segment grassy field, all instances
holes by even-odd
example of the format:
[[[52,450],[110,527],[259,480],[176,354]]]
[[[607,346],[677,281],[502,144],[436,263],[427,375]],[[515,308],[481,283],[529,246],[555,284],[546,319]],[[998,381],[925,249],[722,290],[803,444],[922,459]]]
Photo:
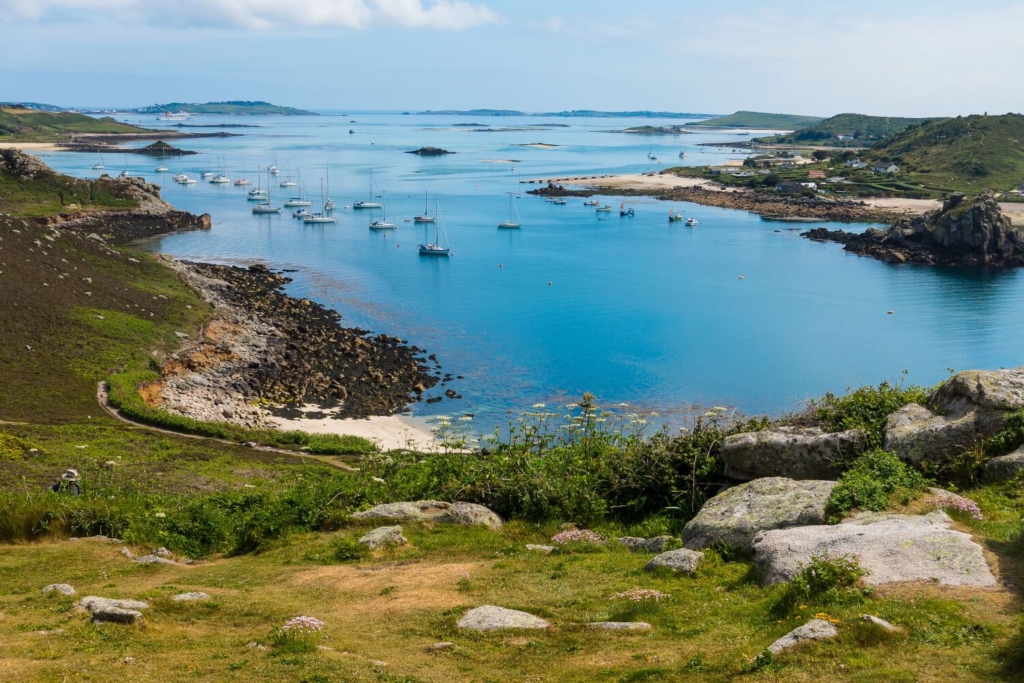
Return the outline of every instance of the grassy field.
[[[64,112],[47,112],[25,109],[0,108],[0,142],[10,141],[25,142],[42,142],[65,141],[80,133],[134,133],[145,132],[142,128],[118,122],[108,117],[98,119],[87,115]]]
[[[758,141],[770,144],[804,145],[825,144],[833,146],[855,146],[860,147],[869,146],[887,137],[904,130],[909,126],[921,124],[930,120],[922,118],[884,117],[847,113],[834,116],[807,127],[800,128],[791,134],[758,139]],[[836,135],[855,135],[854,140],[842,141],[838,140]]]

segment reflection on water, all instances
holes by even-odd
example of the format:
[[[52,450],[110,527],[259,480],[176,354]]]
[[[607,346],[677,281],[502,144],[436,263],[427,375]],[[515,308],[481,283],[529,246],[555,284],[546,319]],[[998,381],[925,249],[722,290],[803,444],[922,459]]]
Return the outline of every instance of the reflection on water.
[[[417,413],[473,411],[484,431],[534,403],[570,402],[588,390],[609,403],[622,401],[671,416],[697,405],[732,405],[746,412],[782,412],[826,391],[896,378],[907,369],[913,382],[932,383],[944,378],[947,369],[1020,365],[1024,322],[1024,280],[1019,272],[893,266],[845,253],[838,245],[813,243],[746,212],[632,199],[636,217],[601,216],[574,197],[561,207],[524,194],[516,200],[524,228],[499,231],[495,225],[509,213],[506,192],[529,188],[518,180],[542,176],[645,171],[648,151],[676,163],[678,150],[688,151],[687,163],[721,163],[730,154],[695,145],[714,137],[708,134],[640,139],[601,131],[635,125],[635,121],[569,120],[570,128],[479,134],[451,127],[457,117],[410,117],[358,114],[358,126],[338,117],[249,117],[243,122],[259,124],[242,137],[195,140],[180,144],[205,153],[169,163],[173,171],[227,170],[233,178],[276,161],[283,174],[271,184],[275,202],[294,192],[274,184],[298,171],[317,202],[325,164],[330,164],[330,192],[339,208],[337,225],[307,226],[286,215],[253,217],[241,189],[205,184],[182,188],[163,178],[165,199],[182,209],[213,214],[213,230],[154,239],[149,246],[181,258],[246,263],[255,261],[298,270],[288,290],[337,309],[348,324],[395,335],[437,353],[446,371],[466,377],[453,385],[465,400],[413,408]],[[423,192],[437,193],[453,255],[450,259],[420,258],[415,245],[433,239],[433,227],[404,222],[423,209]],[[381,213],[340,208],[366,195],[370,170],[386,194],[397,231],[376,233],[366,226]],[[88,155],[53,154],[47,160],[62,171],[87,176],[95,160]],[[443,158],[423,158],[403,152],[430,144],[458,152]],[[699,219],[696,229],[667,222],[669,208]],[[130,169],[153,179],[152,159],[127,159]],[[540,140],[560,145],[551,151],[516,146]],[[510,165],[483,161],[516,158],[514,173]],[[601,198],[616,207],[620,197]]]

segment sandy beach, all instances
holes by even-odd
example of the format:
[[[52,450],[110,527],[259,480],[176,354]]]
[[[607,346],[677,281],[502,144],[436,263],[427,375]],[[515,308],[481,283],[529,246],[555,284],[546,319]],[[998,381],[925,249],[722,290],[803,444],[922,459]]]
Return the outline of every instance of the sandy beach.
[[[32,142],[0,142],[0,149],[20,149],[27,152],[42,152],[59,151],[60,147],[54,143]]]
[[[390,416],[375,416],[363,419],[338,419],[330,417],[291,418],[273,417],[269,418],[276,428],[284,430],[299,430],[314,434],[332,434],[362,437],[374,442],[383,450],[411,449],[427,452],[435,450],[434,436],[427,426],[412,419],[396,415]],[[306,411],[319,411],[315,406],[307,406]]]

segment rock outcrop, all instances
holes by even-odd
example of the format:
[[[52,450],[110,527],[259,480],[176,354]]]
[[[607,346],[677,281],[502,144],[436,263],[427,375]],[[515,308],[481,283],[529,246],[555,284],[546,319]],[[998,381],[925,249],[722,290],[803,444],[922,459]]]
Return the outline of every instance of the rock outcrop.
[[[732,479],[745,481],[766,477],[784,477],[800,480],[808,479],[823,480],[835,479],[843,470],[842,464],[855,458],[865,451],[867,443],[866,433],[861,430],[828,433],[816,427],[803,427],[785,426],[761,431],[732,435],[726,438],[722,447],[721,456],[725,466],[725,475]]]
[[[370,531],[359,539],[358,543],[367,546],[372,549],[380,549],[392,546],[407,545],[409,541],[404,537],[402,527],[398,525],[393,526],[379,527]]]
[[[706,548],[717,541],[749,551],[754,538],[758,532],[772,529],[825,524],[827,501],[836,482],[819,480],[796,480],[780,477],[768,477],[755,480],[730,488],[707,501],[692,520],[683,528],[684,547],[694,550]]]
[[[939,386],[927,399],[927,408],[914,404],[908,405],[888,417],[885,429],[885,448],[894,451],[904,460],[917,464],[925,461],[939,462],[958,455],[980,441],[996,434],[1004,428],[1009,414],[1024,407],[1024,367],[991,371],[963,371]]]
[[[479,631],[487,631],[503,629],[546,629],[549,625],[547,621],[525,612],[490,605],[486,605],[469,610],[456,624],[458,628]]]
[[[662,535],[650,538],[630,537],[622,537],[618,538],[618,542],[634,553],[662,553],[668,550],[673,544],[678,545],[680,540],[668,535]]]
[[[812,240],[844,243],[844,250],[892,263],[908,263],[951,266],[986,266],[1015,267],[1024,266],[1024,235],[1011,225],[1010,219],[1003,215],[994,196],[985,193],[971,200],[959,193],[954,193],[945,200],[940,210],[912,219],[902,219],[886,230],[869,229],[861,234],[818,228],[802,234]]]
[[[774,656],[805,642],[830,639],[838,636],[838,630],[831,622],[821,619],[812,619],[775,641],[767,648]]]
[[[502,526],[502,521],[498,515],[485,506],[469,503],[453,503],[438,501],[414,501],[382,504],[361,512],[353,513],[352,518],[358,520],[384,520],[406,522],[428,522],[463,525],[482,525],[495,530]]]
[[[941,510],[921,516],[886,514],[863,514],[843,524],[791,528],[759,532],[753,542],[754,560],[762,571],[764,583],[769,584],[789,581],[817,556],[854,556],[868,573],[863,580],[872,585],[918,581],[934,581],[942,585],[992,586],[997,582],[986,562],[982,548],[968,534],[950,529],[950,518]]]
[[[699,552],[683,548],[665,552],[657,556],[648,563],[645,568],[649,571],[653,571],[659,569],[667,569],[675,572],[691,574],[696,571],[704,554]]]
[[[86,596],[79,601],[79,605],[91,614],[93,622],[105,622],[125,624],[134,624],[142,621],[143,616],[140,610],[149,608],[147,602],[129,599],[112,599],[95,596]]]
[[[990,482],[1003,481],[1014,479],[1024,471],[1024,445],[1012,453],[991,459],[986,465],[984,472],[985,479]]]

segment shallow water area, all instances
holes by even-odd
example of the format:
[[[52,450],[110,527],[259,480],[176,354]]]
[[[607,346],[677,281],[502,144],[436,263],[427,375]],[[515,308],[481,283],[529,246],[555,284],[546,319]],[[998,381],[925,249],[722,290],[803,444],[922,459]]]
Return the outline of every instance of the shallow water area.
[[[309,297],[341,312],[345,324],[394,335],[438,355],[444,372],[464,376],[432,390],[431,397],[451,388],[464,398],[411,406],[415,415],[474,413],[477,428],[486,432],[539,402],[550,406],[577,401],[586,390],[607,404],[623,402],[671,421],[713,405],[731,406],[745,413],[780,413],[798,408],[808,398],[854,385],[897,379],[905,369],[911,382],[934,383],[945,377],[948,369],[1021,365],[1024,330],[1024,277],[1020,273],[893,266],[846,254],[837,245],[812,243],[798,236],[809,227],[863,229],[826,222],[792,224],[766,221],[746,212],[636,198],[601,197],[617,209],[603,216],[573,197],[563,207],[526,194],[512,195],[523,228],[499,231],[497,223],[509,217],[509,195],[535,187],[518,181],[536,177],[655,171],[670,165],[719,163],[744,156],[729,149],[697,147],[698,142],[749,139],[750,134],[712,133],[653,137],[604,132],[631,126],[682,123],[672,120],[425,116],[359,112],[316,117],[192,117],[190,125],[244,124],[256,127],[223,129],[242,136],[175,141],[176,145],[202,154],[163,160],[170,173],[154,173],[159,160],[138,156],[103,158],[111,176],[123,168],[162,185],[164,198],[178,208],[213,215],[213,230],[166,236],[149,242],[147,248],[187,259],[294,269],[289,294]],[[253,216],[243,188],[208,184],[181,186],[171,181],[172,172],[220,171],[267,185],[256,171],[275,162],[282,172],[269,178],[275,206],[302,188],[279,188],[282,179],[301,180],[314,206],[321,202],[321,181],[336,205],[337,224],[305,225],[290,214]],[[436,194],[443,219],[439,239],[452,247],[450,258],[420,257],[416,244],[435,240],[435,227],[412,224],[412,216],[435,209]],[[57,170],[82,177],[95,176],[96,154],[48,153],[41,156]],[[369,196],[372,170],[375,201],[383,201],[397,230],[371,231],[367,225],[383,213],[344,208]],[[439,157],[421,157],[404,152],[434,145],[457,153]],[[696,228],[666,220],[670,208],[698,220]],[[618,217],[621,200],[635,208],[634,218]],[[128,117],[133,122],[158,127],[155,117]],[[522,146],[537,142],[552,143],[552,148]]]

